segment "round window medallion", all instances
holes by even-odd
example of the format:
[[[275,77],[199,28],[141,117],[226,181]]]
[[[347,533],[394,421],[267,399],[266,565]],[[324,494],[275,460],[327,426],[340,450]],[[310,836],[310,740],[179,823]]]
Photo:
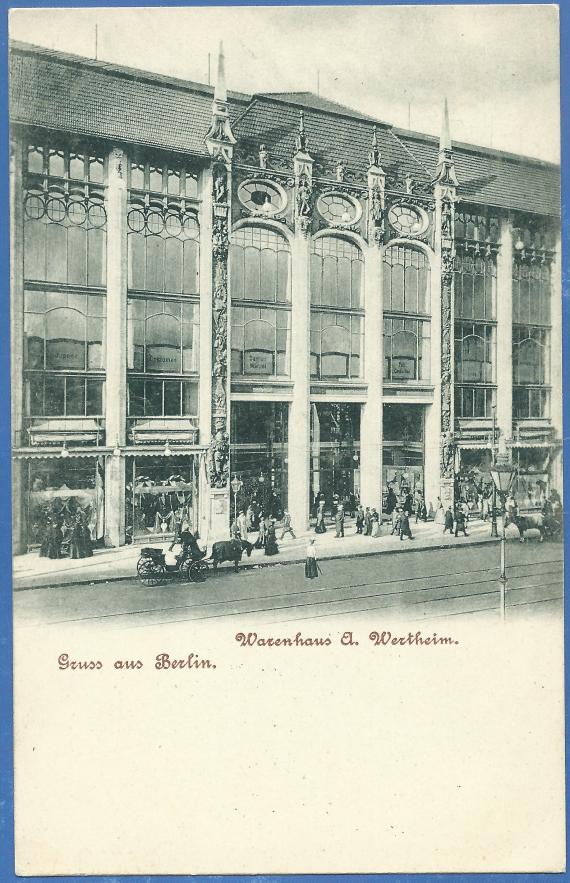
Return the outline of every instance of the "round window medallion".
[[[322,218],[331,224],[340,226],[351,225],[357,222],[360,218],[362,211],[360,204],[353,198],[345,194],[334,192],[319,196],[317,203],[317,209]]]
[[[428,226],[429,222],[427,214],[420,208],[406,204],[397,203],[391,206],[388,212],[388,220],[395,231],[403,235],[418,236],[425,232]]]
[[[269,216],[274,215],[283,210],[286,206],[287,198],[284,190],[274,182],[263,180],[250,180],[241,184],[238,189],[238,197],[243,206],[252,213]]]

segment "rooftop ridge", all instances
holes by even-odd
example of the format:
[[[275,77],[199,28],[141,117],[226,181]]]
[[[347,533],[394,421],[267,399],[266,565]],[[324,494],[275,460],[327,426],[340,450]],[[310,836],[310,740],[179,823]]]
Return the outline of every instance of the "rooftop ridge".
[[[66,64],[81,65],[85,67],[95,68],[108,73],[113,73],[134,80],[163,84],[182,91],[199,92],[213,98],[215,89],[214,85],[210,85],[139,68],[132,67],[112,62],[66,52],[21,41],[9,40],[9,50],[24,54],[43,55]],[[235,101],[248,102],[252,99],[249,94],[228,90],[228,97]]]

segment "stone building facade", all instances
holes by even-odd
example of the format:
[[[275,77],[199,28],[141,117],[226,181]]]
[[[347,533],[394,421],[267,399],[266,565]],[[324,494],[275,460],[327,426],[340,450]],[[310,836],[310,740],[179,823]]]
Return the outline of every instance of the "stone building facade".
[[[11,45],[11,310],[14,531],[17,552],[35,547],[48,506],[88,510],[93,537],[110,546],[171,533],[183,511],[203,537],[226,535],[233,510],[255,496],[266,506],[289,509],[297,528],[307,526],[315,496],[352,496],[378,508],[391,485],[398,493],[422,489],[427,501],[448,500],[488,481],[493,448],[501,439],[518,470],[516,492],[521,506],[534,508],[551,489],[562,491],[561,301],[559,167],[540,161],[451,141],[446,106],[440,139],[398,129],[310,93],[227,94],[222,52],[215,89],[21,44]],[[230,484],[234,475],[242,484],[234,501]]]

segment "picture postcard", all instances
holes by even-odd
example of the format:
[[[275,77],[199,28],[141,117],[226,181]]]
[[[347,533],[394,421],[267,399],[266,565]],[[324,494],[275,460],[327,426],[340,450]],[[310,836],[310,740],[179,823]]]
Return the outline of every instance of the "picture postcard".
[[[554,5],[49,6],[9,12],[10,359],[11,457],[13,571],[15,873],[20,876],[559,873],[565,870],[563,567],[564,531],[562,364],[563,316],[560,137],[560,9]]]

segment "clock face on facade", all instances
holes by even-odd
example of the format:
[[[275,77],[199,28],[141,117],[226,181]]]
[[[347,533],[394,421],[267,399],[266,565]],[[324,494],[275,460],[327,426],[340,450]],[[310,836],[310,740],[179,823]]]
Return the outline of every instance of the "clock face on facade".
[[[269,215],[273,215],[283,210],[287,201],[285,193],[277,184],[263,180],[251,180],[241,184],[238,189],[238,197],[243,206],[251,212]]]
[[[414,206],[403,204],[396,204],[391,206],[388,212],[388,219],[392,227],[399,233],[406,235],[416,236],[420,235],[427,229],[428,223],[428,217],[422,210]]]
[[[344,194],[338,193],[328,193],[319,197],[317,201],[317,209],[322,218],[332,224],[342,225],[355,223],[360,218],[361,212],[360,204],[350,197]]]

